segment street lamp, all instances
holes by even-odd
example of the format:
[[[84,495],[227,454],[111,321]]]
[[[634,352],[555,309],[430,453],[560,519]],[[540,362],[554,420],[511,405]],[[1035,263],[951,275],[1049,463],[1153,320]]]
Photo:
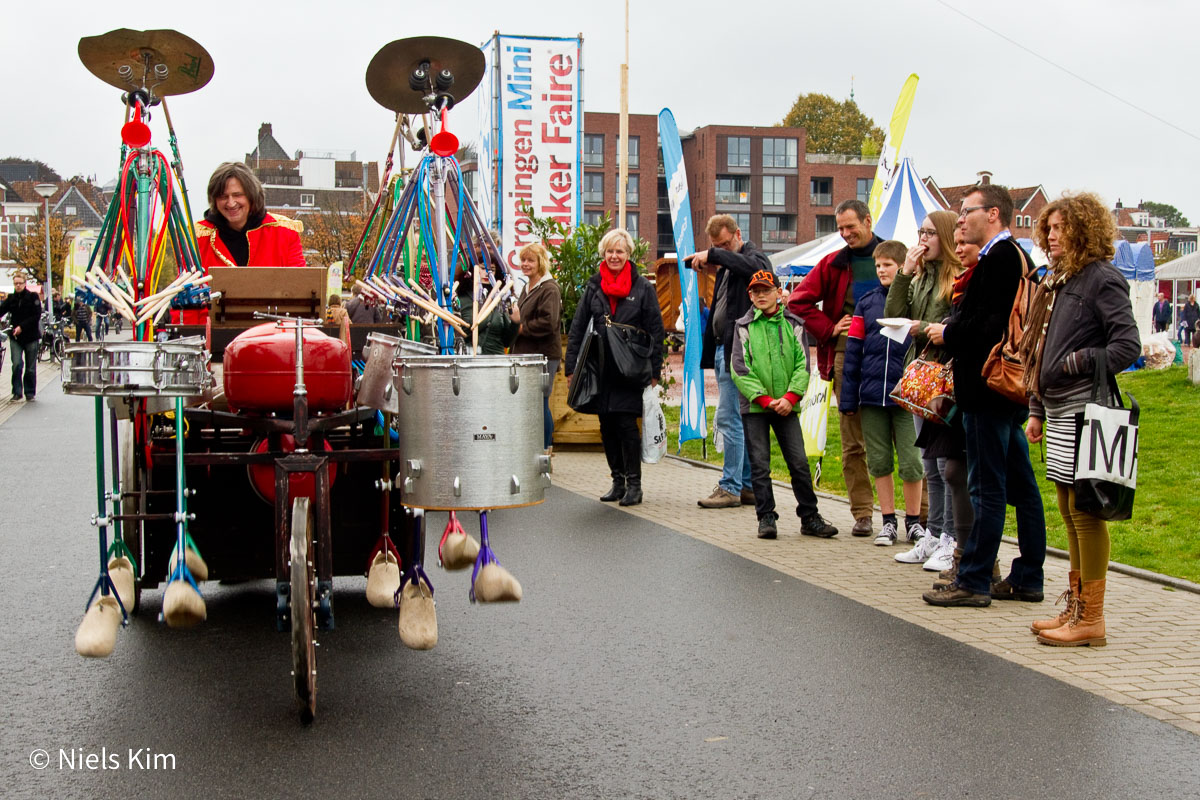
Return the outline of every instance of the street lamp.
[[[34,189],[43,199],[45,233],[45,266],[46,276],[43,288],[48,318],[51,323],[55,322],[52,300],[52,271],[49,210],[48,205],[49,198],[57,192],[58,186],[54,184],[37,184]]]

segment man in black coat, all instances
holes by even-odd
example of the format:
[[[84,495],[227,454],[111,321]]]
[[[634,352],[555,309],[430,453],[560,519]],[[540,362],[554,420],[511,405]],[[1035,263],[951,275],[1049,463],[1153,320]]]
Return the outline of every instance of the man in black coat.
[[[948,324],[928,326],[929,338],[952,356],[955,394],[966,432],[970,493],[977,511],[972,529],[964,548],[955,582],[943,590],[924,593],[925,602],[938,606],[988,606],[992,598],[1042,601],[1045,523],[1042,501],[1029,458],[1028,444],[1023,427],[1028,415],[1027,407],[1009,400],[988,387],[982,372],[984,363],[1006,329],[1026,261],[1009,229],[1014,205],[1007,190],[991,183],[977,186],[963,201],[958,222],[965,242],[981,247],[979,260],[956,285]],[[992,573],[1005,522],[1006,502],[1015,506],[1020,553],[1006,579],[992,584]]]
[[[720,404],[713,424],[724,440],[724,463],[722,475],[712,494],[697,501],[703,508],[720,508],[754,504],[755,500],[751,485],[750,466],[739,409],[739,392],[731,377],[730,366],[735,324],[751,307],[748,291],[750,279],[759,270],[774,271],[768,258],[751,242],[743,240],[741,232],[732,216],[721,214],[711,217],[705,229],[712,247],[694,254],[684,265],[698,270],[709,262],[719,267],[714,284],[712,306],[704,334],[701,368],[715,368]]]
[[[1167,331],[1170,325],[1173,313],[1171,305],[1166,299],[1165,293],[1158,293],[1158,299],[1153,308],[1152,319],[1155,333]]]
[[[13,276],[14,291],[0,304],[0,316],[9,315],[9,324],[13,327],[9,335],[12,363],[12,397],[14,401],[24,399],[35,401],[37,352],[40,335],[39,325],[42,309],[38,296],[26,289],[26,279],[24,274],[16,272]]]

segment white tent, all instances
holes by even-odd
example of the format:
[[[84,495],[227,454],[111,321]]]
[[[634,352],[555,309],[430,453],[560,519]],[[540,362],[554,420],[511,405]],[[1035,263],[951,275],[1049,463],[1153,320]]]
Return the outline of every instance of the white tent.
[[[919,178],[910,158],[904,158],[899,167],[887,191],[881,199],[881,210],[873,226],[873,231],[883,239],[897,239],[908,245],[916,244],[917,230],[927,214],[942,208]],[[770,259],[778,274],[804,275],[827,255],[846,246],[838,233],[834,233],[821,238],[775,254]]]

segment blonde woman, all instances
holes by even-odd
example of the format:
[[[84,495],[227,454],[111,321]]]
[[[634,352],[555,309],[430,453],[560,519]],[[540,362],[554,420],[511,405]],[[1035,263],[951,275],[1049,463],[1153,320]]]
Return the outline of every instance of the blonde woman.
[[[649,346],[649,384],[656,385],[662,368],[664,330],[656,292],[630,260],[634,242],[625,229],[614,229],[605,235],[598,246],[602,262],[597,272],[587,282],[571,325],[564,365],[565,373],[569,380],[574,373],[579,350],[590,319],[597,331],[604,331],[607,320],[641,331],[635,335]],[[642,503],[641,470],[641,442],[636,420],[642,415],[642,395],[646,382],[631,381],[618,371],[608,347],[601,381],[599,421],[603,445],[613,481],[611,489],[599,499],[606,502],[617,500],[623,507]]]
[[[1141,344],[1130,301],[1128,282],[1112,264],[1116,231],[1109,209],[1093,194],[1066,195],[1044,207],[1035,226],[1034,240],[1050,257],[1050,271],[1036,292],[1020,348],[1030,404],[1026,433],[1030,443],[1046,440],[1046,477],[1055,484],[1059,509],[1067,531],[1070,566],[1066,608],[1056,618],[1036,621],[1030,626],[1040,643],[1057,646],[1101,646],[1106,644],[1104,604],[1110,541],[1106,522],[1076,508],[1073,485],[1079,437],[1077,416],[1092,396],[1096,358],[1103,356],[1107,372],[1104,381],[1128,367],[1139,356]]]
[[[541,354],[548,359],[547,369],[552,378],[557,372],[562,353],[561,344],[561,289],[550,272],[549,253],[542,244],[532,243],[522,248],[518,253],[522,273],[527,279],[527,283],[510,315],[511,320],[519,325],[516,338],[510,350],[511,354]],[[544,447],[549,451],[553,442],[553,422],[548,403],[550,391],[548,386],[544,393]]]
[[[949,316],[954,283],[965,269],[955,251],[955,225],[958,217],[952,211],[935,211],[926,216],[919,229],[917,244],[909,248],[901,269],[889,290],[884,310],[885,316],[913,319],[910,331],[913,341],[905,360],[906,365],[924,351],[931,360],[942,361],[944,357],[939,347],[930,345],[925,332],[931,323],[941,323]],[[949,426],[917,419],[917,446],[921,449],[929,496],[929,514],[925,533],[909,551],[896,555],[895,560],[902,563],[922,563],[927,571],[951,570],[957,541],[965,542],[974,519],[967,484],[964,437],[961,420],[952,420]]]

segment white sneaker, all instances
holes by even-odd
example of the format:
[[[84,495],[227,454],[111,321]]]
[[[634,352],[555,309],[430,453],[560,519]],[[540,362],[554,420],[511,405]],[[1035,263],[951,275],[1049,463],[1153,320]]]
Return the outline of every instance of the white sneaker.
[[[953,555],[957,540],[943,532],[932,554],[923,566],[923,570],[938,572],[950,569],[953,564]]]
[[[910,564],[923,563],[933,555],[939,545],[939,539],[927,532],[915,544],[912,549],[894,556],[895,561]]]
[[[874,544],[878,546],[891,546],[896,542],[898,534],[895,523],[885,521],[880,532],[874,539]]]

